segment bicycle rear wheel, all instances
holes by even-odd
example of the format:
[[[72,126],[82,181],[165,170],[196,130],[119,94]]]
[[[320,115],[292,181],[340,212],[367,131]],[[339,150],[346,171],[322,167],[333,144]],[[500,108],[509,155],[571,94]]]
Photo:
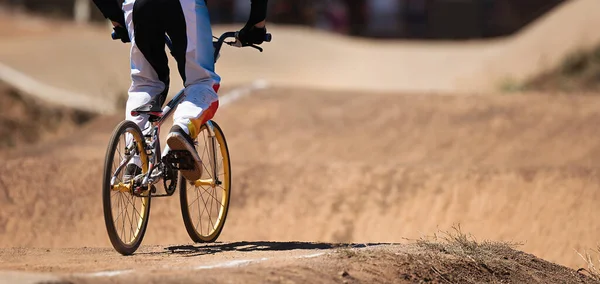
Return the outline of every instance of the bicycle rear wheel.
[[[126,165],[130,159],[137,155],[141,161],[142,174],[146,174],[148,170],[148,158],[145,151],[145,142],[142,132],[136,124],[130,121],[122,121],[115,129],[107,149],[105,160],[102,191],[104,216],[106,228],[111,242],[116,251],[124,255],[129,255],[135,252],[141,243],[148,223],[151,197],[148,192],[138,195],[133,194],[133,181],[124,181],[124,176]]]
[[[230,200],[230,186],[231,182],[229,153],[223,132],[219,126],[214,122],[210,121],[208,124],[212,124],[214,131],[214,140],[210,135],[209,126],[206,124],[202,125],[198,138],[196,149],[202,160],[203,168],[202,176],[200,180],[194,182],[186,181],[182,176],[180,179],[180,201],[183,220],[187,231],[192,240],[196,242],[214,242],[219,236],[224,226],[228,211]]]

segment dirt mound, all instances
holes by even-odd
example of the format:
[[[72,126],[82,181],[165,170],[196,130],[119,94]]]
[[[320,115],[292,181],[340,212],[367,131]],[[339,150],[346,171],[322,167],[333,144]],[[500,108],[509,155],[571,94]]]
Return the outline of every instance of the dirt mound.
[[[232,157],[233,197],[222,240],[289,240],[345,242],[399,242],[460,223],[464,230],[482,238],[524,242],[523,250],[560,264],[576,267],[584,264],[574,251],[595,247],[597,240],[598,193],[600,146],[597,137],[600,103],[597,97],[497,96],[431,96],[334,93],[300,90],[275,89],[260,92],[221,109],[216,118],[226,133]],[[0,247],[110,247],[103,222],[100,194],[102,164],[108,138],[119,117],[100,117],[67,137],[9,153],[0,166]],[[144,245],[189,243],[181,218],[178,197],[155,200]]]
[[[73,131],[79,126],[93,118],[93,114],[63,108],[47,104],[38,100],[33,99],[1,83],[0,84],[0,104],[2,107],[0,114],[0,155],[4,152],[9,151],[16,147],[22,147],[27,144],[39,143],[55,137],[67,135]]]
[[[290,242],[286,243],[272,242],[246,242],[188,246],[144,247],[141,252],[131,257],[124,258],[107,249],[64,249],[52,250],[34,249],[30,250],[10,249],[0,250],[0,269],[26,270],[28,273],[0,272],[0,278],[6,279],[7,275],[16,280],[34,277],[41,282],[45,280],[51,283],[125,283],[262,283],[266,282],[287,283],[415,283],[419,282],[444,283],[598,283],[592,278],[563,266],[557,265],[516,250],[509,244],[487,242],[477,243],[463,234],[453,234],[445,241],[422,240],[410,245],[388,244],[339,244]]]
[[[565,57],[560,66],[537,76],[522,86],[516,86],[520,88],[551,93],[562,92],[572,93],[581,92],[586,92],[591,93],[600,91],[600,45],[587,50],[582,49],[572,53]]]

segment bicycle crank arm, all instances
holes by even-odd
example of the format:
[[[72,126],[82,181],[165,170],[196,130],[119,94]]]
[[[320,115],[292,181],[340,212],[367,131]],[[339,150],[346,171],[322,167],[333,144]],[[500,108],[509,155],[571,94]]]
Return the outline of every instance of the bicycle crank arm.
[[[127,193],[131,192],[132,185],[131,183],[127,184],[125,184],[121,182],[116,185],[113,185],[112,188],[113,191],[118,191]]]
[[[154,184],[158,182],[158,181],[152,183],[144,186],[145,185],[136,186],[134,185],[135,181],[130,181],[132,182],[126,183],[121,182],[117,184],[112,186],[111,189],[113,191],[117,191],[125,193],[134,193],[137,197],[142,192],[148,191],[146,190],[151,189],[155,190],[153,186]],[[135,186],[135,193],[133,190]],[[139,178],[140,176],[136,177]]]
[[[194,181],[196,182],[192,182],[193,185],[197,187],[202,186],[207,186],[214,187],[222,184],[221,181],[217,180],[216,183],[214,179],[201,179],[199,180]]]

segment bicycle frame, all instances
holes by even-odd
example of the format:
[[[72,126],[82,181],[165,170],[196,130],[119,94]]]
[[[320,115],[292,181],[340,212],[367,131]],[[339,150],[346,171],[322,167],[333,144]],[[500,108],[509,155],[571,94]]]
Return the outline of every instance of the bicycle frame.
[[[160,176],[154,180],[152,174],[158,165],[162,164],[162,161],[157,162],[157,157],[161,157],[160,129],[164,122],[171,117],[177,105],[185,99],[185,89],[183,89],[177,93],[174,98],[169,101],[162,111],[162,115],[158,121],[152,122],[150,127],[145,130],[150,133],[145,133],[145,137],[150,137],[150,145],[146,145],[147,150],[152,152],[148,153],[150,161],[148,172],[142,181],[142,185],[146,185],[155,184],[161,180]],[[217,157],[216,148],[216,144],[214,126],[210,120],[205,123],[209,134],[210,141],[209,145],[210,161],[213,171],[212,176],[217,178],[216,155]],[[200,180],[193,183],[197,186],[202,185],[213,185],[219,181],[217,180]]]

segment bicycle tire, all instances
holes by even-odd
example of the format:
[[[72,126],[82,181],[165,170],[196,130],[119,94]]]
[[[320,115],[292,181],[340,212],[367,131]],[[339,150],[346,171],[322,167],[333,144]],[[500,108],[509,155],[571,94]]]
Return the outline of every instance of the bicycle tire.
[[[231,196],[231,169],[229,152],[223,131],[216,122],[212,122],[214,128],[215,136],[221,159],[221,167],[217,159],[217,169],[222,168],[223,172],[222,185],[211,185],[214,195],[211,196],[217,201],[216,195],[218,196],[217,188],[219,187],[223,198],[220,204],[219,212],[216,221],[213,223],[209,222],[207,228],[207,232],[203,233],[202,215],[202,211],[198,208],[199,215],[199,223],[194,221],[194,208],[190,208],[194,202],[198,202],[199,207],[200,202],[198,192],[202,190],[206,193],[210,191],[201,185],[196,186],[187,181],[182,177],[180,177],[180,200],[182,215],[186,230],[193,241],[198,243],[215,242],[220,235],[224,227],[228,212]],[[200,151],[201,143],[197,144],[196,148],[201,156],[204,168],[203,177],[211,177],[210,171],[211,167],[206,167],[204,156],[204,151]],[[208,134],[207,124],[203,124],[197,139],[199,140]],[[196,191],[196,200],[189,204],[188,194]],[[211,207],[210,211],[207,204],[203,201],[206,212],[214,211],[213,210],[211,199]],[[200,225],[200,230],[198,230],[198,225]],[[220,169],[218,175],[220,176]],[[197,189],[193,191],[190,189]]]
[[[124,255],[132,255],[139,247],[145,234],[149,219],[151,199],[150,195],[143,197],[134,196],[132,192],[125,192],[113,189],[111,182],[113,174],[116,170],[113,166],[118,165],[119,161],[115,161],[115,154],[120,153],[120,147],[124,147],[127,142],[127,133],[131,134],[137,145],[137,151],[142,162],[142,173],[147,173],[148,169],[148,158],[145,151],[145,142],[144,137],[139,127],[134,123],[130,121],[122,121],[114,130],[107,148],[105,159],[102,191],[103,207],[105,223],[109,238],[115,250]],[[125,220],[128,216],[127,206],[133,205],[129,227],[134,232],[130,232],[129,238],[126,238],[125,229],[126,224]],[[125,208],[125,212],[118,214],[115,220],[113,210],[113,203],[117,203],[117,209],[120,205]],[[139,212],[135,210],[135,205],[138,198],[141,203],[142,208]],[[119,234],[116,226],[123,227],[123,233]],[[112,202],[114,196],[118,196],[118,202]],[[137,222],[134,230],[132,223],[136,218]],[[122,169],[120,173],[116,175],[115,179],[126,170]],[[119,218],[121,218],[122,226],[118,225]],[[128,205],[124,199],[131,197],[131,200],[127,199]],[[134,216],[135,212],[139,216]]]

